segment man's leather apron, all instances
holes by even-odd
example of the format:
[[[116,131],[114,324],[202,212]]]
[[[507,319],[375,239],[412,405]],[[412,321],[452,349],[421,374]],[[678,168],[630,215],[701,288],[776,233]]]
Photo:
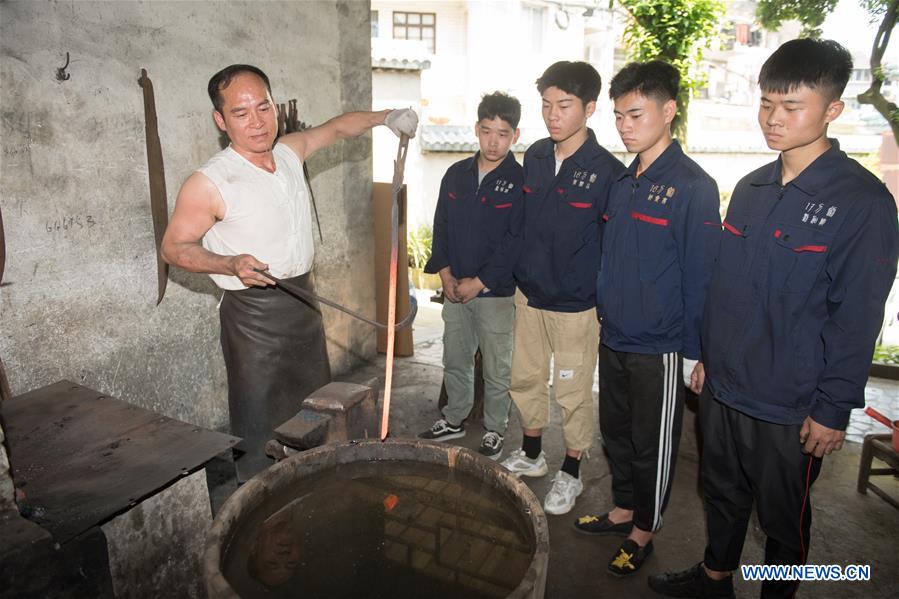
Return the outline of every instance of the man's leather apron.
[[[330,382],[331,377],[322,320],[318,305],[311,305],[273,286],[225,292],[220,307],[221,341],[228,378],[228,393],[231,433],[244,438],[239,447],[247,452],[236,461],[238,481],[244,482],[273,463],[264,453],[265,442],[272,438],[274,429],[299,411],[301,403],[310,393]],[[314,286],[311,272],[285,281],[314,293]]]

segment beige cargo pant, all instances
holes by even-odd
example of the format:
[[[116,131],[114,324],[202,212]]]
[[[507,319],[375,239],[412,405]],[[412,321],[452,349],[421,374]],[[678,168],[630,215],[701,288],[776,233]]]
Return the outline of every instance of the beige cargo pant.
[[[527,429],[543,429],[550,423],[550,396],[549,392],[550,358],[554,364],[553,382],[556,400],[561,410],[563,434],[567,450],[584,451],[592,446],[595,427],[592,392],[593,375],[596,370],[600,327],[595,309],[574,313],[556,312],[533,308],[527,305],[527,299],[520,291],[516,291],[515,300],[516,306],[510,392],[513,401],[521,414],[522,426]]]

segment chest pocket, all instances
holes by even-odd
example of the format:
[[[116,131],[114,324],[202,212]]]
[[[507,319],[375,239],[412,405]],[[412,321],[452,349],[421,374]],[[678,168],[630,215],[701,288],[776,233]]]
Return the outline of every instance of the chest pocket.
[[[484,205],[494,211],[502,212],[507,211],[513,207],[513,203],[512,199],[516,196],[491,189],[481,195],[479,201]]]
[[[809,291],[818,279],[826,262],[830,246],[833,240],[832,236],[814,228],[792,225],[778,225],[773,234],[774,244],[771,250],[770,266],[772,290],[780,290],[786,293],[803,293]]]
[[[594,207],[596,200],[596,194],[593,189],[589,189],[568,185],[557,185],[553,193],[561,204],[560,209],[562,213],[572,212],[577,215],[583,216],[584,213],[591,211]]]
[[[677,257],[671,229],[670,215],[665,212],[638,210],[629,210],[627,214],[631,230],[635,233],[629,241],[629,250],[634,251],[639,260],[639,272],[641,281],[646,282],[654,281],[676,262]]]
[[[758,222],[741,215],[728,215],[723,224],[723,230],[718,260],[718,267],[724,271],[731,273],[745,275],[749,266],[751,254],[750,249]]]

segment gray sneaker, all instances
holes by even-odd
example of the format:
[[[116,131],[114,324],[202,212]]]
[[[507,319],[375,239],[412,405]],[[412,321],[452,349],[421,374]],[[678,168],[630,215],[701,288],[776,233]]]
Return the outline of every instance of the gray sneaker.
[[[517,476],[540,477],[545,475],[548,470],[545,458],[545,454],[542,450],[536,459],[532,459],[528,458],[522,449],[516,449],[500,464],[512,473]]]
[[[478,450],[479,453],[494,460],[498,459],[502,453],[504,437],[498,433],[489,430],[483,437],[481,444]]]

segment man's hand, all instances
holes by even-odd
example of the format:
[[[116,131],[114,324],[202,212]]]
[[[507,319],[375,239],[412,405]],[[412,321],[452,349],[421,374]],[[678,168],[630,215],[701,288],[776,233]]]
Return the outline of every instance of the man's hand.
[[[418,115],[410,108],[403,108],[390,111],[385,118],[384,124],[399,137],[404,134],[410,139],[415,137],[418,124]]]
[[[453,276],[449,266],[442,268],[438,273],[441,279],[444,297],[452,303],[456,303],[460,301],[457,295],[458,280]]]
[[[692,392],[698,395],[701,394],[704,384],[704,367],[702,362],[696,362],[690,374],[689,387]]]
[[[458,299],[464,304],[478,296],[485,286],[477,276],[472,278],[464,278],[458,281],[458,285],[456,290]]]
[[[245,254],[230,257],[230,268],[233,275],[238,277],[245,286],[249,287],[253,286],[264,287],[275,284],[274,281],[267,278],[255,270],[268,270],[268,265],[261,262],[251,255]]]
[[[802,425],[800,432],[800,441],[803,445],[802,452],[820,458],[842,448],[845,432],[838,430],[829,428],[816,422],[810,416],[805,419]]]

